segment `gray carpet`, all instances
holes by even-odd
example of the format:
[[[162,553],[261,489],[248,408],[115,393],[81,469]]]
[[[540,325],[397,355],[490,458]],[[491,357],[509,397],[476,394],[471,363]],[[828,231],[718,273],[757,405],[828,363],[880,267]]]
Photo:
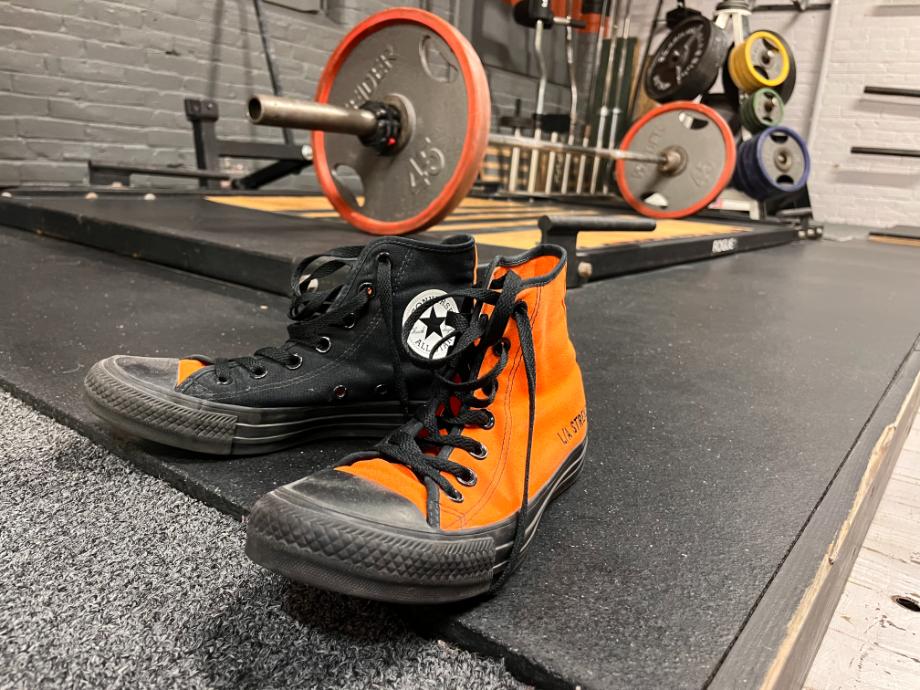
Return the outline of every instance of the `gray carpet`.
[[[87,440],[0,391],[0,669],[2,687],[122,687],[243,688],[247,687],[388,688],[520,688],[498,662],[467,653],[444,643],[419,638],[386,606],[296,586],[251,564],[243,554],[244,533],[241,525],[150,477],[136,471]]]

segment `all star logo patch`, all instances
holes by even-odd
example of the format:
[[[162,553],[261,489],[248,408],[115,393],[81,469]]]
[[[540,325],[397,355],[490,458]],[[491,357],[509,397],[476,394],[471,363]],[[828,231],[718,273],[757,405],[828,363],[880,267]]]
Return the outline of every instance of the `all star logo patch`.
[[[432,355],[432,349],[446,336],[454,332],[454,328],[448,322],[448,314],[452,313],[458,313],[459,309],[455,300],[439,289],[429,289],[418,294],[411,300],[404,311],[403,318],[404,327],[411,314],[424,303],[436,297],[443,296],[444,298],[431,304],[414,323],[407,339],[407,347],[416,354],[423,357],[437,359],[445,357],[448,353],[451,342],[443,342]]]

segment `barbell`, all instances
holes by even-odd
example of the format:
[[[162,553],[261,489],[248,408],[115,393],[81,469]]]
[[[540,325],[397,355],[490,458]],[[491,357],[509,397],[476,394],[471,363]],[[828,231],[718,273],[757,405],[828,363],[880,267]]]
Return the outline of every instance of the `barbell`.
[[[650,111],[630,128],[619,148],[595,148],[490,132],[491,100],[485,70],[470,42],[452,25],[428,11],[400,7],[371,15],[348,33],[332,54],[321,75],[315,101],[257,95],[248,101],[248,115],[253,124],[312,130],[315,173],[321,189],[343,220],[371,234],[401,234],[422,230],[441,221],[467,196],[477,177],[488,144],[614,161],[620,194],[636,211],[655,218],[678,218],[697,212],[713,201],[730,180],[736,157],[734,137],[725,122],[711,107],[678,100]]]

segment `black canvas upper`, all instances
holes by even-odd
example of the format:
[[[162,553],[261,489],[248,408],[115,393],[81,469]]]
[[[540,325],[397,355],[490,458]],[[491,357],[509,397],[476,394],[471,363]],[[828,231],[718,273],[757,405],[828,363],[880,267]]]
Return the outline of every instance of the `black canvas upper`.
[[[300,264],[294,278],[289,341],[237,359],[219,360],[195,356],[209,364],[176,386],[178,392],[210,401],[257,407],[308,406],[406,398],[417,401],[426,398],[432,375],[411,363],[399,342],[407,309],[438,291],[448,294],[470,286],[475,278],[475,245],[471,236],[457,235],[436,243],[401,237],[379,237],[363,247],[345,247],[324,256],[310,257]],[[451,306],[447,301],[432,308],[411,340],[422,349],[440,340],[450,329]]]

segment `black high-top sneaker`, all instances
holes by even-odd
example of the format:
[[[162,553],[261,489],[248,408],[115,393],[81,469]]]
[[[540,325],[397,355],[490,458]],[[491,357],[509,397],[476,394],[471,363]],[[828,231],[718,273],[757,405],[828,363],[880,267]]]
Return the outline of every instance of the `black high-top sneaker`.
[[[262,348],[251,356],[220,360],[195,354],[184,359],[114,356],[94,364],[83,383],[90,409],[119,430],[153,441],[198,452],[226,455],[259,453],[329,436],[377,436],[402,421],[409,406],[427,397],[432,374],[410,362],[399,342],[405,320],[422,303],[444,294],[412,329],[407,346],[419,355],[427,356],[450,331],[458,306],[448,294],[472,285],[476,262],[474,240],[462,234],[435,243],[395,236],[376,239],[364,247],[347,247],[304,259],[293,273],[288,341],[282,346]]]

